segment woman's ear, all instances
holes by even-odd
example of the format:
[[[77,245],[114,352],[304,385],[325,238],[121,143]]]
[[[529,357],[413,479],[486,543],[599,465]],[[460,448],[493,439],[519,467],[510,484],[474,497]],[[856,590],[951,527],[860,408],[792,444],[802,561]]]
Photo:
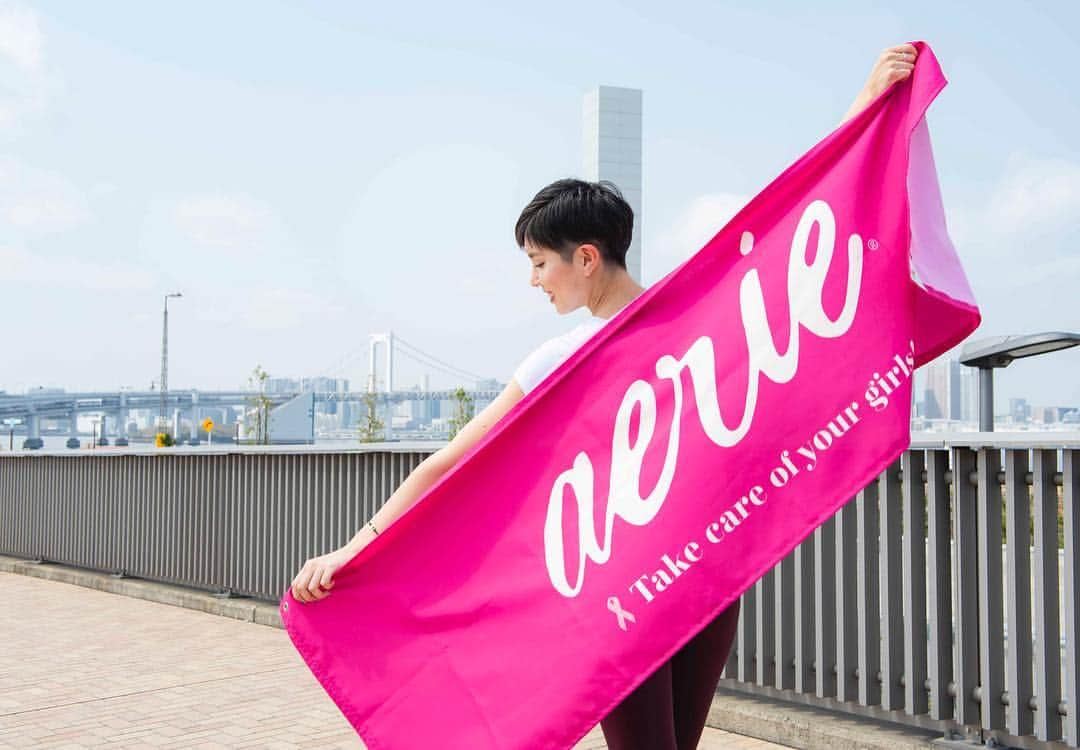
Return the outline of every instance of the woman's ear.
[[[585,270],[587,274],[600,263],[600,253],[597,247],[589,243],[578,246],[581,253],[581,259]]]

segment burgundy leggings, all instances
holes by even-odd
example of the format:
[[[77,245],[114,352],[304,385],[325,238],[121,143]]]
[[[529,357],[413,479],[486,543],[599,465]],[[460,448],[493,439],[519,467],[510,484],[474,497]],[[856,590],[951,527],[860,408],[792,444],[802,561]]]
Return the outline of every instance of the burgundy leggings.
[[[715,690],[737,631],[739,600],[736,600],[614,708],[600,723],[609,750],[696,750],[702,734]]]

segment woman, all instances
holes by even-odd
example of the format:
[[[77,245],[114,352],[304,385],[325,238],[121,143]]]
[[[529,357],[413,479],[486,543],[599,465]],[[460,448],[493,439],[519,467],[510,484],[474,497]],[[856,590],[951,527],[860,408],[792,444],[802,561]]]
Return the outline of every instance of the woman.
[[[307,561],[290,584],[294,598],[306,603],[324,598],[333,590],[333,573],[399,517],[523,397],[614,316],[645,290],[626,271],[625,256],[631,241],[633,212],[614,185],[569,179],[558,181],[542,189],[523,210],[515,229],[516,242],[526,253],[532,265],[530,285],[541,288],[560,315],[588,306],[591,316],[567,333],[544,342],[520,363],[507,387],[448,443],[419,464],[371,519],[345,546]],[[655,671],[600,722],[608,745],[613,750],[689,750],[697,747],[712,699],[735,635],[739,605],[737,600]],[[890,85],[911,75],[917,51],[911,44],[887,48],[876,61],[866,83],[842,121],[855,116]]]

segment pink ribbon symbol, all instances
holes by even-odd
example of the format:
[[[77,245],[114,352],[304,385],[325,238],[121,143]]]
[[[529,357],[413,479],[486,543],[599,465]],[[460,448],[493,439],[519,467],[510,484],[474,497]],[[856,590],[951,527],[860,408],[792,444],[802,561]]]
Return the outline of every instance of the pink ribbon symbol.
[[[617,597],[611,596],[607,601],[607,608],[617,616],[618,620],[618,626],[625,631],[627,630],[626,620],[635,623],[636,619],[632,613],[623,609]]]

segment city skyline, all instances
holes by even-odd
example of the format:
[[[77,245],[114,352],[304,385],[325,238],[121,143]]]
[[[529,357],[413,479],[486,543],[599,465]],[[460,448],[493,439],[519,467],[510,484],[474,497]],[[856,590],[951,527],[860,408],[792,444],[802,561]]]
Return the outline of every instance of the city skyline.
[[[321,374],[361,382],[366,370],[326,371],[348,353],[365,350],[370,332],[393,330],[459,368],[506,380],[519,360],[542,340],[573,327],[585,310],[560,318],[528,283],[528,263],[512,241],[512,222],[534,192],[552,179],[581,174],[582,96],[598,85],[639,88],[650,102],[642,133],[643,283],[651,283],[687,257],[751,196],[838,123],[881,47],[923,37],[932,44],[951,82],[929,118],[950,229],[985,316],[977,337],[1080,327],[1080,263],[1070,243],[1080,220],[1080,102],[1058,96],[1040,71],[1060,68],[1080,50],[1067,31],[1080,19],[1074,7],[1016,13],[1004,4],[982,6],[978,14],[919,3],[883,12],[843,3],[812,11],[786,3],[791,22],[777,29],[769,12],[722,4],[690,4],[676,11],[615,6],[573,10],[573,25],[560,20],[572,7],[456,13],[436,6],[409,17],[391,8],[312,10],[271,3],[215,9],[212,29],[202,22],[213,6],[196,4],[182,11],[102,5],[93,9],[56,3],[0,3],[0,267],[0,313],[7,322],[0,388],[16,393],[38,385],[78,390],[144,387],[158,377],[161,291],[183,290],[185,297],[170,309],[170,387],[239,387],[257,363],[273,375]],[[1052,404],[1080,403],[1080,380],[1061,376],[1080,367],[1080,352],[1069,351],[1015,364],[996,377],[998,407],[1037,392]],[[809,63],[801,41],[807,35],[845,42],[821,45]],[[241,56],[235,43],[255,17],[264,33],[247,38]],[[402,378],[416,380],[422,368],[402,361]]]

